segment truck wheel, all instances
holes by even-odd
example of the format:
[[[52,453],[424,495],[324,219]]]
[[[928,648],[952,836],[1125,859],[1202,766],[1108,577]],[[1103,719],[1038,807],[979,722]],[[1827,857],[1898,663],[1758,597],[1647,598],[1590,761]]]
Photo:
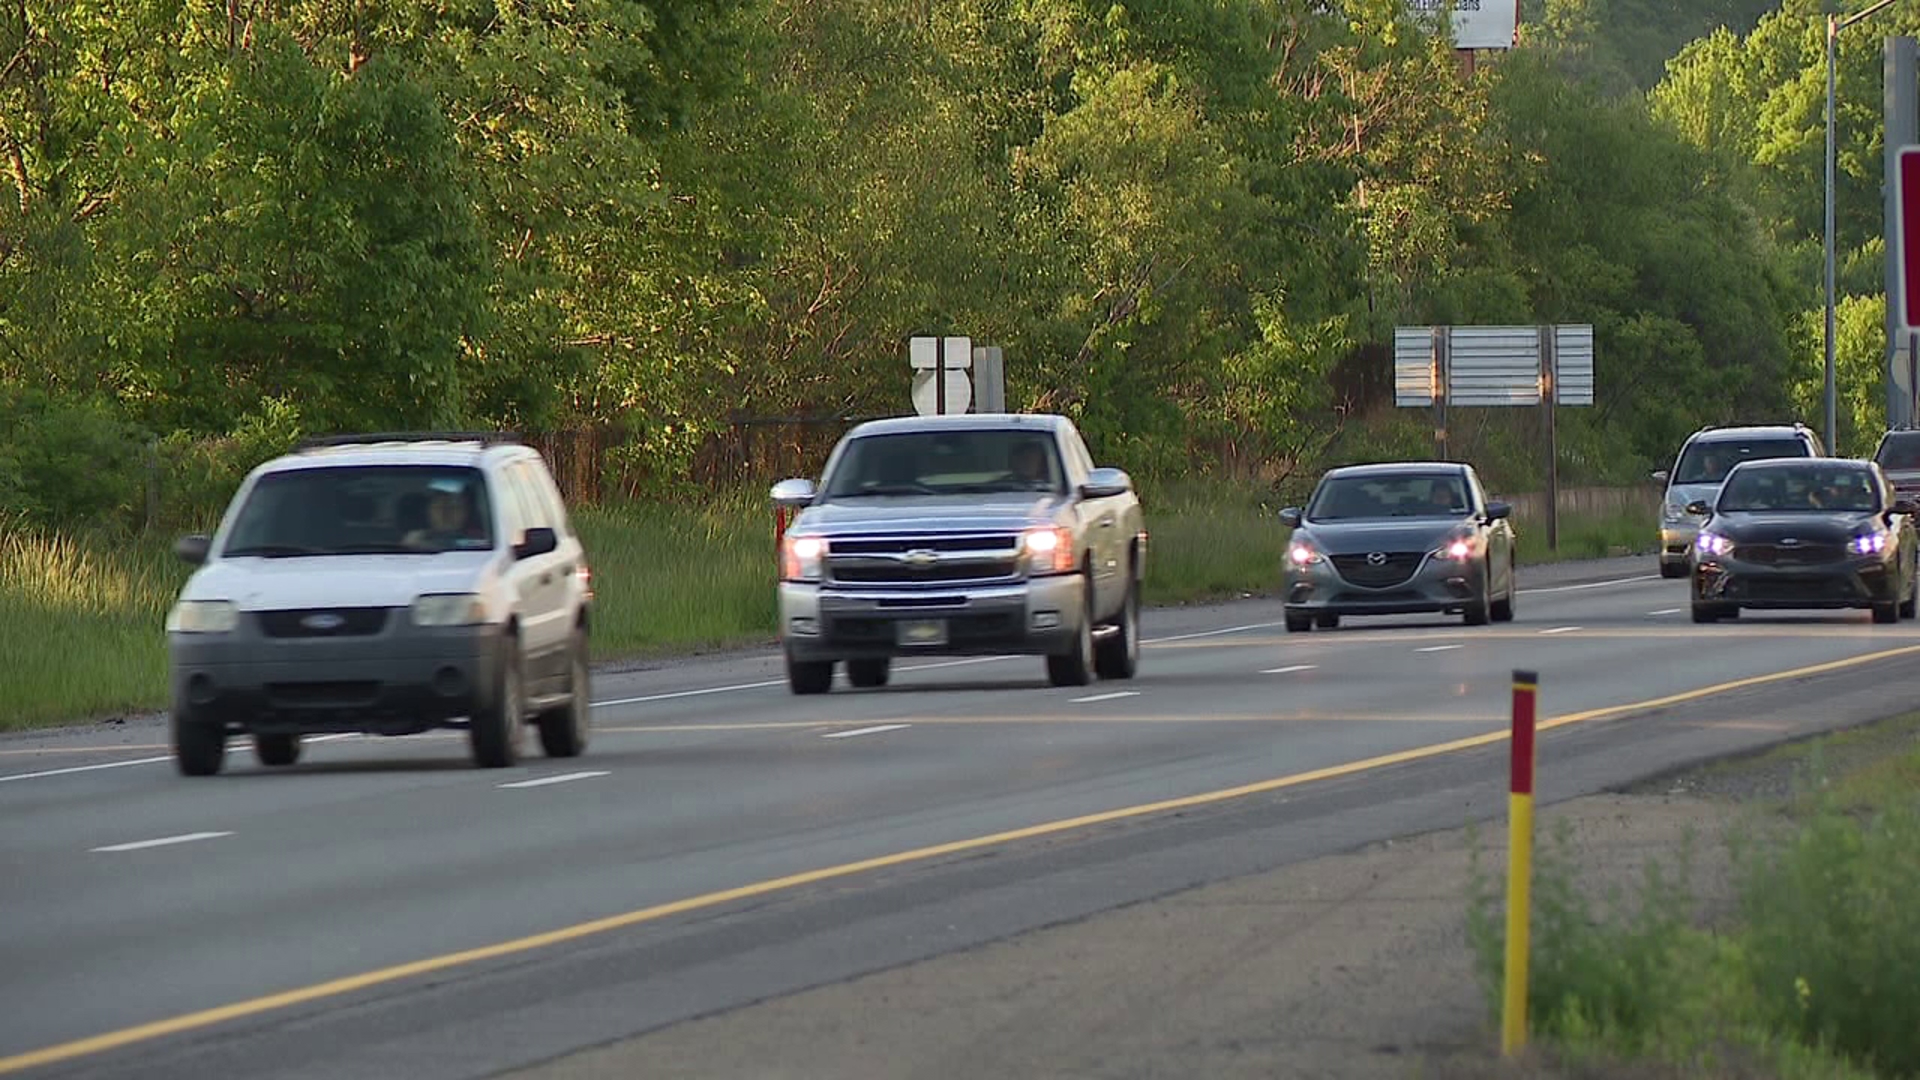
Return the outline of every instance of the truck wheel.
[[[847,677],[852,686],[863,688],[877,688],[887,685],[890,675],[890,660],[886,658],[866,658],[847,661]]]
[[[788,654],[786,658],[786,668],[791,692],[797,695],[827,694],[832,688],[834,669],[834,661],[801,661]]]
[[[525,721],[518,640],[510,636],[503,640],[494,678],[494,692],[491,700],[471,717],[469,729],[470,745],[476,764],[483,768],[505,768],[517,764]]]
[[[1137,672],[1139,649],[1139,603],[1138,582],[1133,582],[1129,586],[1118,620],[1118,631],[1096,643],[1095,666],[1097,675],[1103,680],[1132,678]]]
[[[276,767],[291,766],[297,762],[301,751],[300,737],[296,734],[263,734],[252,737],[256,757],[263,765]]]
[[[170,732],[177,769],[184,776],[212,776],[220,771],[225,755],[226,739],[223,725],[206,721],[184,702],[176,700],[170,715]]]
[[[583,753],[587,743],[591,724],[591,679],[589,661],[589,643],[586,629],[576,629],[570,648],[569,696],[566,703],[543,713],[538,719],[539,736],[543,751],[549,758],[575,757]]]
[[[1084,587],[1084,611],[1075,639],[1067,652],[1047,656],[1047,670],[1050,683],[1055,686],[1081,686],[1090,683],[1093,677],[1094,649],[1092,634],[1094,613],[1091,575],[1083,575]]]

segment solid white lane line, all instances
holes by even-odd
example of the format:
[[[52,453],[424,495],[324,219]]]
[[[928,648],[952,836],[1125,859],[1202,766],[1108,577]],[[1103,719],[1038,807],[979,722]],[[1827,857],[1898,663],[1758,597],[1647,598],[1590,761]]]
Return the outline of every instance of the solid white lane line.
[[[1584,628],[1580,626],[1563,626],[1540,631],[1540,635],[1554,635],[1575,632]]]
[[[140,850],[230,836],[232,832],[200,832],[134,842],[91,848],[92,852],[122,852]]]
[[[584,771],[548,776],[522,781],[501,784],[497,786],[504,789],[518,789],[539,787],[610,775],[609,771]]]
[[[1265,622],[1205,631],[1181,634],[1151,639],[1143,639],[1142,644],[1154,644],[1183,641],[1239,633],[1253,630],[1268,629],[1283,625],[1283,622]]]
[[[1658,580],[1659,574],[1650,574],[1581,584],[1551,587],[1522,588],[1516,591],[1522,594],[1534,593],[1533,594],[1581,591],[1622,584]]]
[[[1116,700],[1140,695],[1140,691],[1120,691],[1087,696],[1071,699],[1073,703],[1095,703]]]
[[[1415,650],[1416,652],[1425,653],[1433,653],[1456,650],[1464,648],[1464,644],[1451,644],[1422,647]]]
[[[174,759],[170,756],[161,756],[62,768],[35,772],[0,776],[0,783],[89,772],[102,770],[168,762]]]
[[[871,726],[850,730],[824,734],[822,738],[838,739],[855,737],[904,729],[912,725],[902,723]]]
[[[1661,616],[1679,614],[1684,610],[1680,608],[1668,608],[1650,612],[1649,615],[1654,616]]]
[[[1316,669],[1317,665],[1309,664],[1296,664],[1270,669],[1266,669],[1260,673],[1265,674],[1286,674]]]

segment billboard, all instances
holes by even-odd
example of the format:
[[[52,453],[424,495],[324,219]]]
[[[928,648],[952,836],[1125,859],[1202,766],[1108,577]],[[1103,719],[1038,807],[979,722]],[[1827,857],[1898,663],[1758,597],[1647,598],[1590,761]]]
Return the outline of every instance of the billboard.
[[[1436,23],[1450,6],[1452,10],[1453,43],[1457,49],[1509,49],[1513,47],[1517,29],[1519,0],[1407,0],[1416,19]]]

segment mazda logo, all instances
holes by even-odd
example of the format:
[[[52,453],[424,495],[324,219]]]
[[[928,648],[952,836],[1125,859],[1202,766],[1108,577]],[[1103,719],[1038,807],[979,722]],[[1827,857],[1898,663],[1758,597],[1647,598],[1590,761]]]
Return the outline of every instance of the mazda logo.
[[[309,629],[322,632],[336,630],[344,626],[346,621],[343,616],[332,613],[317,613],[306,616],[300,620],[302,626]]]
[[[940,562],[940,556],[937,552],[927,549],[916,549],[907,552],[901,557],[901,561],[914,568],[928,568]]]
[[[1369,565],[1378,567],[1386,564],[1389,558],[1385,552],[1376,552],[1368,553],[1366,560]]]

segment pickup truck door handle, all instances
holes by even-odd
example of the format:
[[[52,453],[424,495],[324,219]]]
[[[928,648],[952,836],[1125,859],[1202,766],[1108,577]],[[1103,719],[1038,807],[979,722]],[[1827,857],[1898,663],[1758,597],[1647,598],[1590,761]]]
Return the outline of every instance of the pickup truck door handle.
[[[1112,528],[1115,524],[1115,519],[1112,517],[1105,517],[1099,522],[1100,528]]]

